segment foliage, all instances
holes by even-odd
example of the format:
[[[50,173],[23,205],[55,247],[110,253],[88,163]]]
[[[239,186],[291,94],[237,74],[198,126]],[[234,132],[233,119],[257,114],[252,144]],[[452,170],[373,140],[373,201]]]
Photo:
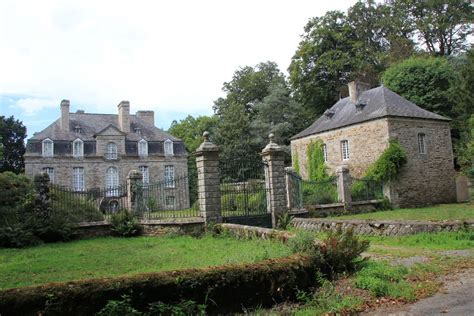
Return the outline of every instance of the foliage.
[[[227,214],[229,216],[241,214],[261,214],[262,210],[266,210],[266,193],[263,191],[252,193],[236,193],[238,192],[226,193],[221,195],[222,212]]]
[[[16,224],[18,221],[18,213],[27,195],[32,189],[31,181],[25,175],[17,175],[12,172],[8,171],[0,173],[0,227]]]
[[[362,240],[357,236],[353,232],[351,229],[345,230],[338,229],[337,231],[329,233],[327,237],[323,242],[320,249],[322,255],[326,266],[329,270],[330,275],[346,271],[353,271],[355,267],[364,259],[360,259],[360,255],[369,248],[370,242],[366,240]]]
[[[306,231],[298,231],[296,235],[288,240],[288,245],[293,253],[304,253],[309,254],[315,256],[320,256],[319,249],[314,233]]]
[[[52,187],[50,194],[52,212],[66,216],[68,222],[73,223],[83,222],[100,221],[104,220],[104,216],[97,208],[96,204],[92,201],[84,197],[67,194],[62,194],[61,189],[57,189]]]
[[[32,232],[23,228],[21,224],[15,224],[8,226],[0,227],[0,247],[9,248],[21,248],[34,245],[40,244],[42,242],[35,236],[34,236]]]
[[[292,157],[292,165],[294,170],[298,176],[301,176],[300,170],[299,157],[297,153],[295,152]]]
[[[389,145],[379,157],[368,169],[363,179],[377,181],[386,181],[391,180],[396,178],[400,171],[402,167],[406,164],[407,160],[407,155],[405,150],[400,145],[397,140],[390,140]]]
[[[8,118],[4,116],[0,116],[0,138],[2,142],[3,154],[0,161],[0,172],[10,171],[18,174],[24,171],[24,160],[23,156],[25,153],[25,149],[24,140],[26,136],[26,128],[21,121],[17,120],[12,116]]]
[[[465,50],[468,46],[468,37],[472,32],[472,22],[474,18],[474,12],[470,1],[456,0],[434,1],[399,0],[395,1],[390,1],[394,11],[404,18],[405,27],[413,30],[417,37],[419,47],[427,50],[430,54],[442,56],[454,55]]]
[[[294,217],[289,214],[291,213],[287,212],[282,212],[284,213],[279,214],[277,218],[277,228],[280,229],[285,230],[289,228],[291,224],[291,222]]]
[[[126,295],[122,295],[122,300],[109,300],[105,306],[95,315],[99,316],[138,316],[143,314],[132,307],[131,300],[130,296]]]
[[[455,78],[454,69],[447,59],[442,57],[412,57],[388,68],[383,75],[382,80],[387,87],[424,109],[442,115],[449,117],[453,117],[453,83]]]
[[[383,185],[381,181],[370,180],[366,179],[359,179],[361,180],[356,180],[352,182],[351,189],[350,187],[351,193],[352,201],[360,201],[378,199],[383,199],[384,195],[383,194]]]
[[[168,304],[161,302],[154,303],[150,304],[149,308],[149,312],[144,315],[174,315],[178,316],[195,315],[206,315],[205,311],[206,311],[206,304],[198,304],[192,300],[184,300],[177,303]]]
[[[309,145],[307,149],[308,169],[309,175],[309,180],[313,181],[326,180],[328,177],[326,170],[326,167],[324,159],[323,147],[323,143],[320,139],[312,141]]]
[[[338,203],[339,199],[337,188],[334,177],[329,179],[320,181],[302,181],[303,191],[303,204],[306,205],[327,204],[332,203]]]
[[[122,237],[130,237],[138,235],[141,233],[141,227],[136,217],[132,214],[126,210],[123,210],[111,216],[110,223],[112,232],[117,236]]]
[[[359,288],[368,290],[377,297],[402,298],[408,300],[413,300],[415,299],[413,287],[403,279],[409,272],[408,268],[401,266],[392,266],[386,263],[370,261],[366,262],[366,266],[359,271],[355,280],[355,286]]]

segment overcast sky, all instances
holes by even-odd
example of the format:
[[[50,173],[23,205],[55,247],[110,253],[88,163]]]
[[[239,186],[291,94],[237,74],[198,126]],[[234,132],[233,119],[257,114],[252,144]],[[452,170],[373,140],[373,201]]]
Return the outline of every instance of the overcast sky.
[[[194,1],[93,1],[1,0],[0,5],[0,115],[13,115],[24,122],[30,136],[53,122],[59,115],[59,104],[62,98],[71,100],[71,112],[81,109],[87,112],[116,113],[120,100],[130,100],[132,114],[139,110],[155,110],[156,126],[167,129],[173,119],[181,119],[188,115],[211,115],[213,101],[222,95],[222,83],[230,80],[234,71],[240,67],[270,60],[276,62],[285,73],[299,42],[304,26],[310,17],[320,16],[329,10],[345,10],[356,1],[339,0],[325,1],[307,0],[267,1],[259,0],[217,1],[204,0]]]

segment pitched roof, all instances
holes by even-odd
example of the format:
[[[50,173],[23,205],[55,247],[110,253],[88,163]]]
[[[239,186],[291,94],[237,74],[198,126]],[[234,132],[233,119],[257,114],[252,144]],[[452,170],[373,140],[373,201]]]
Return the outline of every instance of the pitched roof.
[[[75,113],[70,113],[70,127],[69,131],[62,131],[60,127],[60,119],[57,120],[40,132],[35,134],[30,140],[43,140],[47,138],[54,140],[66,140],[71,141],[77,138],[79,138],[85,141],[89,140],[91,141],[95,140],[94,135],[105,129],[111,125],[118,129],[118,115],[112,114]],[[132,113],[130,116],[130,130],[131,132],[126,135],[126,140],[133,141],[137,141],[144,138],[149,141],[163,141],[167,139],[174,141],[179,141],[181,140],[146,122]],[[74,130],[77,125],[81,128],[81,133],[75,133]],[[140,128],[140,133],[133,132],[136,128]]]
[[[450,121],[450,119],[423,109],[387,88],[383,86],[363,91],[357,101],[357,106],[347,97],[340,100],[336,103],[306,129],[292,137],[291,139],[295,139],[359,123],[385,117],[401,117],[445,121]]]

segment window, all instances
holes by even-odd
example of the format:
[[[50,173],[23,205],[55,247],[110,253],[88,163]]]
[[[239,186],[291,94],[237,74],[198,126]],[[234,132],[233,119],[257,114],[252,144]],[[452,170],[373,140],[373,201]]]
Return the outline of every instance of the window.
[[[142,180],[143,184],[148,184],[149,182],[149,170],[148,166],[139,166],[139,171],[141,172],[143,176]]]
[[[173,142],[169,139],[167,139],[164,143],[164,152],[165,156],[173,156],[174,154],[173,146]]]
[[[423,133],[419,133],[418,136],[418,145],[419,153],[422,154],[426,154],[426,141],[425,143],[426,135]]]
[[[322,146],[323,152],[324,162],[327,162],[328,161],[327,148],[326,144],[322,144],[324,145]]]
[[[342,159],[344,160],[348,160],[349,158],[349,147],[348,140],[343,140],[342,142],[341,140],[341,145]]]
[[[43,173],[49,174],[48,175],[51,183],[54,183],[54,168],[50,167],[47,167],[43,168]]]
[[[82,131],[81,127],[77,125],[77,126],[74,127],[74,133],[82,133]]]
[[[85,189],[84,172],[84,168],[82,167],[74,167],[73,170],[73,190],[76,191],[84,191]]]
[[[116,167],[108,167],[106,171],[106,196],[118,196],[119,194],[118,190],[119,184],[119,176],[118,171]]]
[[[48,138],[42,141],[42,156],[45,157],[53,157],[54,149],[54,144],[52,140]]]
[[[175,196],[166,196],[165,203],[167,208],[173,208],[175,205]]]
[[[141,157],[146,157],[148,154],[148,144],[146,140],[143,139],[138,142],[138,155]]]
[[[77,139],[73,141],[73,157],[83,157],[83,142],[81,139]]]
[[[107,144],[106,151],[106,155],[105,155],[107,159],[109,159],[114,160],[118,158],[118,155],[117,146],[115,143],[111,142]]]
[[[165,188],[174,188],[175,186],[174,175],[175,177],[174,170],[174,166],[170,165],[166,165],[165,168]]]

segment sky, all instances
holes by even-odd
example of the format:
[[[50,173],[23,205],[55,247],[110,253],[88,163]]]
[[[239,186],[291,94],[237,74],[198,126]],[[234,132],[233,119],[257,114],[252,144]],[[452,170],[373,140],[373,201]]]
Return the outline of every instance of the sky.
[[[222,95],[222,83],[232,80],[232,75],[240,66],[254,66],[260,62],[275,61],[285,74],[300,41],[304,26],[311,17],[320,16],[329,10],[345,10],[356,1],[278,0],[231,0],[123,1],[117,0],[43,1],[1,0],[0,5],[0,115],[13,115],[24,123],[30,136],[46,127],[60,116],[59,104],[63,98],[71,101],[71,113],[80,110],[93,113],[117,113],[117,106],[122,99],[130,101],[132,114],[139,110],[155,110],[155,125],[166,130],[173,120],[180,120],[189,115],[212,115],[212,102]]]

